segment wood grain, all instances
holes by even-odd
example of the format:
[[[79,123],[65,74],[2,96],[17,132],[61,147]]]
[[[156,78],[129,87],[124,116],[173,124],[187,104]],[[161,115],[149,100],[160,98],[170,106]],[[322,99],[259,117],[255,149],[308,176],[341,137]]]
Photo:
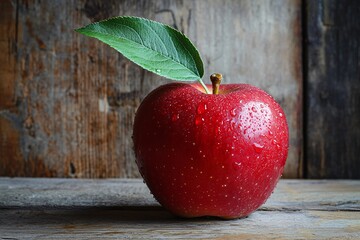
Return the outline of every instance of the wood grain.
[[[359,25],[360,19],[360,1],[335,1],[307,1],[307,50],[308,54],[307,58],[306,107],[306,139],[307,178],[360,178],[360,162],[358,158],[360,151],[360,45],[360,29]]]
[[[63,179],[55,178],[51,179],[41,178],[0,178],[0,208],[23,209],[84,209],[93,207],[100,208],[118,208],[122,209],[149,208],[160,209],[161,207],[152,196],[145,184],[139,179],[108,179],[104,180],[94,179]],[[260,209],[264,211],[300,210],[349,211],[360,211],[360,182],[352,180],[287,180],[281,179],[277,186],[275,192],[267,202]]]
[[[247,218],[228,221],[211,218],[183,219],[175,217],[167,212],[155,201],[146,187],[141,180],[127,179],[94,180],[54,179],[0,178],[0,229],[1,237],[5,239],[29,238],[44,239],[54,238],[65,239],[71,238],[82,239],[94,238],[147,239],[181,238],[218,239],[360,239],[360,181],[350,180],[331,181],[323,180],[281,180],[269,200],[258,210]]]
[[[225,1],[213,0],[201,1],[187,0],[135,1],[101,1],[97,0],[63,1],[45,1],[21,0],[15,1],[5,0],[0,2],[0,27],[2,33],[0,37],[0,61],[0,176],[101,178],[106,177],[139,177],[132,149],[132,125],[136,109],[143,98],[153,89],[169,81],[141,69],[104,44],[76,33],[72,29],[112,16],[127,15],[142,16],[172,25],[187,34],[197,45],[205,63],[205,79],[215,71],[224,73],[224,83],[246,82],[264,88],[278,100],[285,110],[290,128],[290,150],[284,177],[302,177],[302,136],[301,132],[302,118],[301,25],[301,1],[262,1],[238,0]]]

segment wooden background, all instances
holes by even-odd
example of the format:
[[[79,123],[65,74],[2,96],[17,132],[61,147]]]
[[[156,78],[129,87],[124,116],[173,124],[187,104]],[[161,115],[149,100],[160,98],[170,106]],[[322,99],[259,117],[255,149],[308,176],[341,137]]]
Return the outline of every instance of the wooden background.
[[[339,1],[318,1],[254,0],[208,0],[204,1],[188,0],[172,0],[108,1],[94,0],[66,1],[2,0],[0,7],[0,176],[63,177],[95,178],[114,177],[139,177],[132,150],[132,124],[136,109],[143,98],[153,89],[169,81],[143,70],[131,63],[114,50],[98,41],[77,34],[72,29],[109,17],[121,15],[131,15],[145,17],[171,25],[183,32],[197,45],[205,64],[205,77],[216,71],[224,74],[225,83],[250,83],[266,90],[275,97],[285,110],[290,128],[290,149],[284,176],[290,178],[312,177],[359,178],[359,131],[359,53],[359,15],[359,3],[351,1],[353,9],[345,4],[340,4],[350,15],[343,19],[335,14]],[[354,38],[348,45],[342,41],[350,32]],[[347,48],[346,53],[339,58],[336,49]]]
[[[315,1],[308,0],[307,9],[306,55],[305,80],[306,87],[305,104],[305,140],[306,177],[313,178],[360,178],[360,0],[337,0]]]

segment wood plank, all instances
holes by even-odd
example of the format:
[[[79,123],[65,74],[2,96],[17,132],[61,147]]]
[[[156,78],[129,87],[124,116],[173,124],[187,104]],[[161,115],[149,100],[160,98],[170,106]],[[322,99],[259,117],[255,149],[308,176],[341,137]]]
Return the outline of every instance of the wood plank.
[[[84,211],[59,211],[55,210],[47,211],[13,210],[1,211],[0,222],[0,231],[2,239],[92,239],[96,238],[107,239],[160,239],[171,238],[192,239],[196,238],[203,239],[329,239],[360,239],[359,212],[328,212],[318,211],[296,212],[273,212],[259,211],[244,219],[226,221],[215,219],[197,219],[187,220],[175,218],[165,211],[143,210],[124,211],[120,210],[100,210],[92,209]]]
[[[70,208],[84,208],[96,206],[98,208],[127,208],[146,207],[157,208],[160,206],[153,198],[145,184],[139,179],[113,179],[99,180],[77,179],[15,178],[0,178],[0,208],[27,208],[31,209],[36,208]],[[277,186],[275,192],[272,196],[261,209],[266,210],[278,210],[287,209],[295,211],[300,210],[353,210],[360,211],[360,182],[350,180],[346,181],[324,180],[281,180]]]
[[[306,106],[306,144],[307,178],[360,178],[360,161],[358,161],[360,141],[360,69],[359,65],[360,59],[360,29],[359,25],[360,19],[360,2],[348,0],[315,1],[309,0],[307,4],[307,61]]]
[[[301,29],[301,1],[270,1],[230,0],[225,2],[217,0],[198,1],[186,0],[136,1],[109,1],[91,0],[69,1],[15,1],[5,0],[0,2],[0,6],[5,14],[0,14],[0,26],[5,34],[1,36],[0,51],[7,54],[0,56],[0,100],[0,160],[0,176],[59,177],[93,178],[102,177],[139,177],[132,149],[132,125],[135,112],[140,102],[152,89],[169,81],[142,70],[102,43],[75,33],[73,29],[97,20],[119,15],[136,15],[164,22],[178,28],[190,37],[199,48],[205,63],[205,79],[215,71],[224,73],[224,83],[246,82],[264,88],[274,96],[285,109],[290,128],[290,151],[284,177],[300,177],[302,172],[301,154],[302,144],[301,124],[302,116]]]
[[[160,239],[164,238],[239,239],[360,239],[360,181],[294,180],[281,180],[273,194],[264,206],[247,218],[227,221],[211,218],[187,219],[177,218],[165,211],[154,201],[146,187],[140,179],[79,180],[65,179],[44,179],[0,178],[0,232],[3,239],[11,238],[60,239],[74,238],[78,239],[99,238],[105,239],[112,238]]]

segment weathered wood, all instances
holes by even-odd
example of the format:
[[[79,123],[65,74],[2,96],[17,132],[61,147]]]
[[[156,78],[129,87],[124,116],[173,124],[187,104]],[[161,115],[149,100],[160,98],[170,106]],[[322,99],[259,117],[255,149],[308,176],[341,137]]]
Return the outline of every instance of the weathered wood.
[[[160,21],[172,25],[187,34],[197,44],[205,63],[205,81],[211,73],[216,71],[224,73],[224,83],[244,82],[253,84],[268,90],[284,107],[290,127],[290,151],[284,177],[300,177],[302,170],[301,156],[302,142],[301,126],[302,114],[301,32],[301,0],[289,1],[234,0],[228,1],[213,0],[203,1],[187,0],[135,1],[108,1],[92,0],[70,1],[15,1],[5,0],[0,2],[0,43],[0,95],[0,176],[85,177],[139,177],[132,150],[132,125],[135,111],[143,97],[156,87],[169,81],[142,70],[108,47],[98,41],[76,34],[73,29],[97,20],[119,15],[136,15]]]
[[[17,178],[0,178],[0,208],[26,208],[30,209],[39,208],[49,209],[50,208],[85,208],[89,207],[108,208],[126,208],[149,207],[159,208],[159,205],[153,198],[145,184],[140,179],[114,179],[98,180],[76,179]],[[337,210],[360,211],[360,182],[348,180],[337,181],[317,180],[281,180],[278,184],[274,194],[261,209],[264,210],[314,210],[321,210],[328,211]]]
[[[2,239],[92,239],[96,238],[105,239],[220,239],[236,239],[240,240],[261,239],[301,239],[305,240],[316,239],[336,240],[351,239],[356,240],[360,238],[359,212],[334,212],[312,211],[277,212],[259,211],[244,219],[229,221],[213,219],[198,219],[186,220],[175,218],[165,211],[143,210],[104,210],[90,209],[79,211],[62,211],[56,210],[42,211],[20,210],[2,210],[0,218],[0,231]]]
[[[360,178],[360,163],[359,159],[360,151],[360,54],[360,2],[355,0],[340,0],[318,1],[308,0],[307,5],[307,57],[306,110],[306,143],[307,177],[312,178]]]
[[[181,219],[173,216],[159,206],[154,200],[146,187],[140,180],[128,179],[92,180],[0,178],[0,232],[2,238],[26,238],[43,239],[56,238],[63,239],[74,238],[78,239],[99,238],[105,239],[112,238],[161,239],[165,238],[236,239],[360,239],[360,181],[292,180],[281,180],[270,199],[259,210],[252,214],[248,218],[228,221],[210,218],[190,219]]]

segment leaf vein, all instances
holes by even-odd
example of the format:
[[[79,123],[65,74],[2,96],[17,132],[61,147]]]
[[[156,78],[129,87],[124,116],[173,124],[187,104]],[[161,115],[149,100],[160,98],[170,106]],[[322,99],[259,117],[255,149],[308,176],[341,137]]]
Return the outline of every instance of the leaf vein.
[[[140,47],[143,47],[156,53],[157,54],[161,55],[162,57],[167,58],[178,64],[183,66],[185,68],[189,70],[194,74],[200,77],[198,71],[194,72],[193,70],[186,66],[182,63],[180,61],[176,61],[176,59],[174,59],[170,56],[168,56],[154,50],[143,44],[140,44],[137,42],[128,38],[121,37],[119,36],[114,36],[116,37],[126,41],[129,41],[134,43],[140,45]],[[101,34],[114,37],[113,36],[113,35],[106,33],[101,33]],[[187,49],[185,50],[189,53]],[[191,58],[193,59],[192,56]]]

